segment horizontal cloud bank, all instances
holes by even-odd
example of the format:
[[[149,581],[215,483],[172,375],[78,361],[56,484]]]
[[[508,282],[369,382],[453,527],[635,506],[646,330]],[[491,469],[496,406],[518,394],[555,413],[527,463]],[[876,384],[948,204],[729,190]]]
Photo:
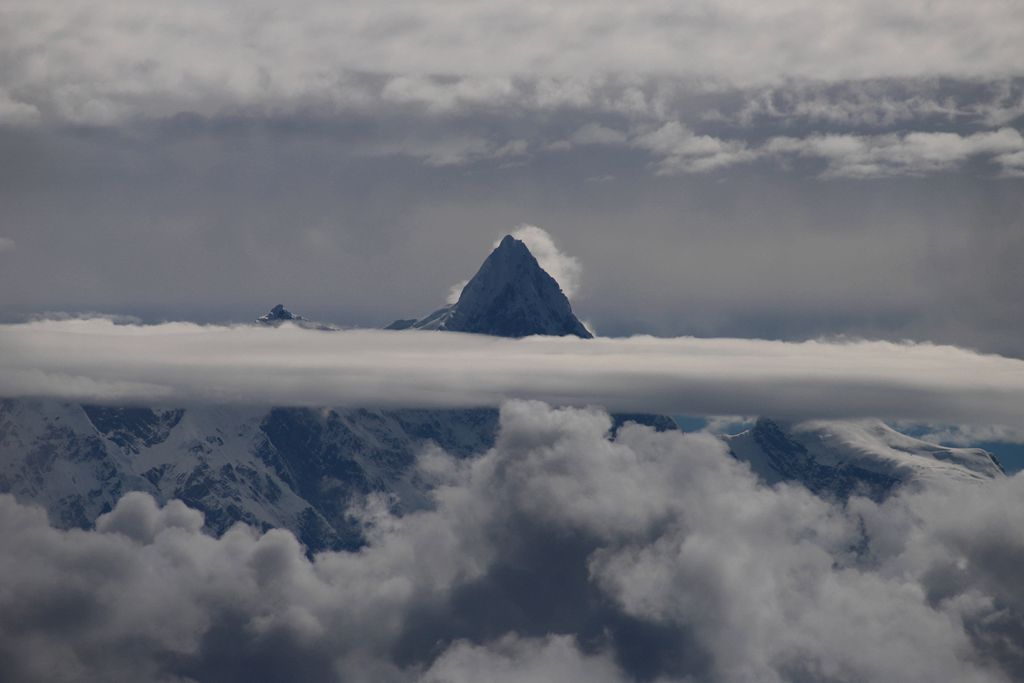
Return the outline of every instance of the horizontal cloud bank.
[[[161,507],[145,493],[129,493],[89,531],[53,529],[42,512],[0,494],[0,679],[25,682],[98,680],[428,683],[482,681],[792,683],[868,681],[1006,683],[1024,676],[1024,593],[1018,572],[1024,552],[1024,475],[972,487],[899,494],[882,505],[854,497],[846,506],[833,505],[796,486],[762,487],[746,467],[728,456],[723,443],[705,434],[660,433],[632,424],[609,440],[610,417],[599,410],[552,409],[539,403],[512,402],[502,407],[500,433],[493,450],[467,461],[431,451],[420,458],[420,475],[434,484],[434,508],[396,518],[378,504],[355,511],[368,529],[368,545],[357,552],[322,553],[309,560],[290,532],[237,526],[218,539],[201,533],[202,515],[175,501]]]
[[[700,414],[770,414],[780,417],[879,417],[956,423],[1019,424],[1024,414],[1024,361],[931,344],[813,341],[794,343],[757,340],[640,337],[587,339],[534,337],[518,340],[451,333],[369,330],[322,332],[286,325],[279,328],[198,326],[187,322],[147,326],[118,325],[106,319],[37,321],[0,327],[0,397],[48,397],[78,401],[174,404],[197,402],[354,407],[450,407],[495,406],[510,398],[542,400],[559,405],[602,405],[613,411]]]
[[[816,134],[801,138],[782,136],[774,137],[757,147],[749,146],[744,139],[726,139],[697,134],[678,122],[669,122],[656,130],[635,136],[629,144],[662,157],[656,168],[659,174],[701,173],[762,159],[774,160],[784,165],[799,157],[824,163],[822,178],[874,178],[903,175],[921,175],[954,169],[976,158],[987,158],[1004,176],[1011,177],[1024,174],[1024,138],[1018,130],[1009,127],[966,135],[950,132],[911,132],[904,134],[864,135],[850,134]]]

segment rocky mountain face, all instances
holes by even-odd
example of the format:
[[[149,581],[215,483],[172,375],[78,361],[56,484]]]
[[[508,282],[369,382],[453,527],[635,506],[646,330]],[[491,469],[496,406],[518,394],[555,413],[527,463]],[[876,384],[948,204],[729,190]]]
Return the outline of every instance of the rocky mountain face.
[[[750,464],[752,470],[765,482],[793,481],[801,483],[814,492],[830,498],[843,499],[855,494],[882,500],[898,488],[926,486],[930,481],[983,481],[1004,476],[1003,468],[992,455],[981,449],[943,447],[902,434],[879,420],[783,422],[761,417],[751,429],[725,439],[731,453],[737,458]]]
[[[272,327],[277,327],[284,323],[289,323],[301,327],[309,329],[326,330],[334,330],[341,329],[335,326],[309,320],[299,315],[294,314],[281,304],[277,304],[267,313],[257,318],[254,322],[260,325]]]
[[[303,320],[302,316],[297,316],[287,309],[281,304],[277,304],[267,313],[257,318],[255,322],[268,325],[275,325],[287,321]]]
[[[397,510],[424,505],[425,491],[410,467],[420,449],[430,442],[460,457],[482,452],[493,445],[498,423],[497,410],[315,410],[302,408],[110,407],[42,401],[0,401],[0,491],[46,506],[52,521],[62,527],[89,527],[127,491],[144,490],[162,501],[178,498],[204,513],[209,531],[219,534],[240,520],[259,528],[284,527],[293,531],[310,550],[358,547],[360,530],[349,514],[350,505],[371,492],[391,493]],[[575,316],[557,283],[541,268],[523,243],[508,236],[487,259],[454,307],[445,308],[445,324],[421,325],[414,321],[408,327],[517,336],[536,334],[591,336]],[[267,326],[291,324],[324,331],[338,328],[303,318],[278,304],[254,323]],[[668,418],[632,416],[661,428],[676,427]]]
[[[350,506],[372,492],[387,493],[398,511],[426,505],[427,491],[411,466],[421,448],[432,443],[455,455],[468,457],[492,447],[498,425],[497,410],[355,410],[178,406],[114,407],[31,400],[0,400],[0,491],[45,506],[54,525],[88,528],[126,492],[140,489],[163,501],[177,498],[204,513],[208,530],[218,535],[239,521],[261,528],[290,528],[310,551],[359,547],[360,527],[350,515]],[[900,434],[880,423],[821,422],[791,425],[761,419],[752,430],[725,439],[731,451],[768,482],[794,480],[823,495],[843,497],[858,492],[882,498],[897,487],[938,477],[975,480],[1001,476],[1001,468],[986,452],[974,449],[944,449]],[[541,268],[524,243],[506,236],[464,288],[457,303],[418,320],[396,321],[390,328],[467,332],[517,337],[539,334],[591,337],[556,282]],[[261,325],[293,324],[327,331],[338,328],[304,319],[279,305],[254,322]],[[613,431],[629,420],[664,430],[678,428],[671,418],[653,415],[615,415]]]
[[[464,332],[507,337],[523,337],[533,335],[593,337],[573,312],[570,303],[558,284],[539,264],[523,242],[507,235],[487,258],[473,278],[465,285],[457,302],[437,310],[422,319],[394,321],[388,329],[420,329]]]
[[[29,400],[0,400],[0,491],[46,506],[52,522],[64,528],[88,528],[127,491],[142,490],[161,500],[180,499],[205,514],[207,528],[218,535],[240,520],[258,528],[283,527],[290,529],[312,550],[359,546],[359,529],[348,513],[348,506],[370,492],[395,493],[398,509],[416,507],[424,503],[424,489],[411,474],[411,465],[421,445],[432,441],[451,453],[467,456],[492,446],[498,418],[492,410],[429,411],[315,410],[292,408],[118,408]]]

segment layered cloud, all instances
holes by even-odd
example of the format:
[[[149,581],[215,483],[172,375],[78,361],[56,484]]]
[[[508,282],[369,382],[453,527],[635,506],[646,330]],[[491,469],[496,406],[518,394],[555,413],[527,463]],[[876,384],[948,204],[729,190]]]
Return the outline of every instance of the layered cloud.
[[[473,335],[411,331],[355,330],[329,333],[297,328],[221,327],[174,323],[149,326],[119,325],[104,319],[34,322],[0,327],[0,396],[52,397],[70,400],[169,404],[194,402],[249,403],[281,405],[447,407],[497,405],[508,398],[539,399],[559,404],[604,406],[615,411],[721,415],[769,413],[781,417],[825,417],[872,416],[952,423],[1020,424],[1024,402],[1024,361],[942,346],[858,341],[786,343],[760,340],[637,337],[593,339],[535,337],[518,340]]]
[[[0,81],[11,97],[1,110],[21,121],[43,115],[104,124],[137,115],[170,115],[182,110],[212,113],[225,109],[270,111],[307,106],[360,107],[374,91],[396,100],[424,102],[435,109],[457,100],[494,102],[515,90],[514,78],[534,74],[551,80],[541,88],[558,99],[586,96],[589,80],[611,74],[668,74],[715,86],[772,83],[787,78],[822,80],[945,76],[987,78],[1020,75],[1019,43],[1024,17],[1017,4],[990,0],[973,3],[969,10],[953,0],[892,3],[870,0],[828,5],[808,0],[791,0],[754,4],[715,0],[685,7],[657,0],[627,7],[615,2],[544,2],[452,3],[427,9],[412,2],[388,3],[303,1],[284,16],[273,3],[176,3],[173,8],[154,1],[132,3],[63,1],[44,5],[20,0],[4,3]],[[428,78],[446,76],[440,84]]]
[[[903,135],[860,136],[856,135],[822,135],[799,139],[784,137],[771,139],[762,150],[767,155],[798,155],[826,162],[825,177],[880,177],[896,175],[916,175],[952,169],[975,157],[988,156],[1007,174],[1016,175],[1024,173],[1024,137],[1016,129],[1003,128],[993,131],[976,133],[966,136],[948,132],[914,132]]]
[[[426,682],[545,680],[574,681],[876,681],[1008,683],[1024,674],[1024,598],[1018,577],[1024,519],[1024,477],[897,496],[881,505],[855,497],[843,508],[786,485],[765,488],[710,435],[661,433],[630,424],[609,440],[610,417],[600,410],[552,409],[540,403],[511,402],[501,410],[501,428],[494,450],[467,460],[430,450],[421,456],[419,473],[435,487],[433,508],[396,518],[375,501],[355,511],[366,528],[368,543],[362,550],[306,556],[290,532],[236,527],[217,539],[202,534],[200,515],[175,502],[162,506],[143,493],[130,493],[90,531],[53,529],[41,511],[0,495],[0,678],[22,681],[118,680],[267,680]]]
[[[781,0],[754,5],[715,0],[684,8],[657,0],[624,7],[617,3],[497,2],[483,7],[462,1],[427,10],[414,4],[301,2],[286,18],[270,3],[137,3],[64,1],[45,5],[15,0],[0,11],[0,127],[48,125],[130,129],[138,123],[271,121],[286,127],[341,120],[358,131],[343,142],[353,157],[402,157],[431,168],[523,164],[551,151],[589,145],[627,145],[653,156],[652,168],[661,175],[717,172],[758,159],[810,158],[824,163],[824,177],[871,178],[952,170],[973,158],[989,159],[1001,177],[1024,174],[1024,153],[1017,124],[1024,112],[1024,76],[1018,56],[1024,13],[1012,3],[984,0],[965,12],[957,2],[913,0],[894,7],[879,0],[860,0],[833,7],[806,0]],[[768,139],[758,126],[811,127]],[[883,136],[863,134],[863,128],[888,128]]]
[[[679,122],[672,121],[655,130],[638,134],[629,141],[631,145],[648,151],[661,158],[656,165],[658,174],[700,173],[765,159],[785,165],[798,156],[823,165],[819,173],[822,178],[876,178],[903,175],[915,176],[956,169],[973,159],[982,158],[990,160],[1003,175],[1014,176],[1024,174],[1024,136],[1016,129],[1007,127],[964,135],[953,132],[917,132],[868,135],[860,134],[814,134],[804,137],[776,136],[754,147],[742,139],[729,139],[697,134]]]

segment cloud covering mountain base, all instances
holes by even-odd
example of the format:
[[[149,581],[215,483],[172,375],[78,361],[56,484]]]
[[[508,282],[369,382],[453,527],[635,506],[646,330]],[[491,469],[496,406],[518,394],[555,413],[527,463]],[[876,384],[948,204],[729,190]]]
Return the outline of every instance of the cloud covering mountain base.
[[[354,407],[412,407],[445,408],[498,405],[507,398],[542,400],[558,405],[601,405],[612,411],[702,415],[770,414],[781,418],[836,418],[869,416],[939,422],[1019,425],[1024,414],[1024,361],[944,346],[857,341],[785,343],[765,340],[633,337],[592,339],[537,337],[516,340],[475,335],[410,331],[359,330],[324,332],[285,325],[274,330],[250,326],[222,327],[175,323],[148,326],[118,325],[103,319],[38,322],[0,326],[0,397],[52,397],[72,401],[175,405],[206,403]]]
[[[42,512],[0,495],[0,679],[21,681],[126,680],[259,680],[432,681],[521,680],[598,681],[1010,681],[1024,675],[1024,596],[1017,572],[1024,555],[1024,478],[898,495],[881,505],[855,497],[842,509],[793,486],[764,487],[709,434],[660,433],[632,424],[609,440],[610,418],[598,409],[553,409],[538,402],[510,402],[501,410],[501,431],[494,450],[465,461],[435,450],[420,456],[420,475],[434,483],[434,508],[395,518],[379,500],[358,511],[370,543],[360,551],[306,555],[290,532],[237,526],[218,539],[201,533],[202,515],[174,501],[161,508],[146,494],[130,493],[90,531],[51,528]]]

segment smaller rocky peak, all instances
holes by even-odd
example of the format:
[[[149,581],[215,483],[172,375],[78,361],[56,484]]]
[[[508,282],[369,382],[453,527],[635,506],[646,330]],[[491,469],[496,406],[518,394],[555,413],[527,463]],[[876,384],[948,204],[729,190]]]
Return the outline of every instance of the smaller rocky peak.
[[[265,324],[275,324],[280,322],[296,320],[302,320],[302,316],[297,316],[288,310],[281,304],[277,304],[267,313],[257,318],[257,322]]]
[[[337,330],[336,326],[309,320],[300,315],[295,314],[288,310],[281,304],[277,304],[267,313],[257,318],[254,323],[274,327],[289,323],[304,328],[326,331]]]

